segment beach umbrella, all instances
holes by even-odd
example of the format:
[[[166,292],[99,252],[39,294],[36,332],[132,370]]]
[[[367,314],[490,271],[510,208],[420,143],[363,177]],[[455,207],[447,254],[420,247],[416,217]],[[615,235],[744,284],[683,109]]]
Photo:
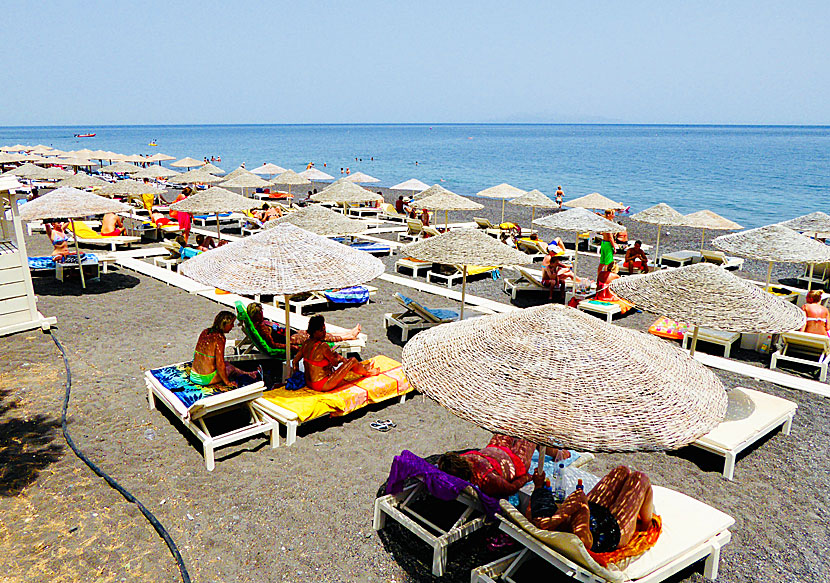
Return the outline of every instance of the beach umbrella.
[[[282,173],[286,171],[286,169],[272,163],[263,163],[263,165],[252,170],[251,173],[259,175],[268,175],[270,178],[274,176]]]
[[[564,203],[564,206],[571,208],[580,208],[598,210],[622,210],[627,207],[621,203],[612,200],[598,193],[595,192]]]
[[[320,181],[333,180],[334,177],[326,173],[315,168],[309,168],[297,174],[298,175],[309,180],[314,181]]]
[[[8,164],[13,163],[24,162],[28,161],[29,156],[25,154],[15,153],[0,153],[0,164]]]
[[[183,263],[180,268],[181,273],[201,283],[234,293],[251,296],[262,295],[284,295],[286,326],[286,365],[291,363],[290,324],[290,297],[295,294],[361,285],[381,275],[385,268],[381,261],[369,254],[304,230],[291,224],[282,224],[198,255]]]
[[[30,150],[29,153],[36,154],[45,154],[49,153],[55,149],[51,147],[39,144]]]
[[[211,187],[203,191],[198,191],[184,200],[175,203],[170,206],[170,210],[181,211],[192,214],[216,214],[217,236],[221,241],[221,235],[218,214],[228,212],[245,212],[257,206],[257,201],[237,194],[220,187]]]
[[[510,204],[522,206],[528,206],[532,207],[531,229],[532,231],[532,224],[535,218],[535,208],[557,208],[558,204],[536,188],[519,197],[509,201]]]
[[[2,174],[2,176],[16,176],[21,178],[30,179],[33,175],[38,173],[44,169],[30,162],[27,162]]]
[[[712,241],[714,247],[726,253],[768,262],[768,268],[765,286],[769,287],[772,263],[807,263],[812,264],[830,262],[830,247],[801,234],[789,228],[778,225],[770,225],[763,227],[743,231],[718,237]]]
[[[33,171],[26,177],[31,179],[40,180],[61,180],[75,175],[72,173],[57,167],[49,167],[47,168],[38,168],[38,171]]]
[[[161,153],[156,153],[146,159],[149,162],[158,162],[159,164],[164,161],[174,160],[175,158],[171,156]]]
[[[804,234],[812,234],[814,239],[818,240],[820,234],[825,234],[830,233],[830,215],[819,211],[784,221],[778,224]],[[808,291],[811,290],[812,279],[815,263],[810,263],[810,275],[808,281]]]
[[[381,181],[378,179],[362,172],[356,172],[345,177],[342,179],[349,182],[356,183],[376,183]]]
[[[20,144],[16,144],[18,145],[0,147],[0,150],[8,152],[26,152],[32,149],[31,147]]]
[[[252,175],[253,173],[242,167],[239,167],[228,173],[223,177],[223,180],[229,180],[238,176],[243,175]]]
[[[445,211],[445,230],[448,230],[448,211],[465,211],[478,210],[484,207],[481,204],[452,192],[438,185],[435,185],[428,190],[433,192],[429,196],[419,197],[411,203],[411,207],[431,209],[435,211]]]
[[[648,334],[613,325],[569,307],[551,304],[441,325],[418,333],[402,350],[403,371],[413,386],[458,416],[494,433],[525,439],[541,445],[595,451],[675,450],[703,436],[725,419],[728,397],[716,375],[676,346]]]
[[[70,187],[62,187],[31,201],[26,203],[20,207],[20,218],[27,221],[69,218],[74,233],[74,219],[88,216],[122,212],[128,209],[128,205],[88,192]],[[75,241],[76,254],[83,288],[85,288],[85,283],[80,252],[76,236]]]
[[[329,202],[346,205],[347,204],[357,204],[377,201],[380,196],[356,184],[340,179],[323,189],[319,192],[311,196],[311,199],[317,202]]]
[[[429,188],[429,185],[417,179],[413,178],[395,185],[389,188],[392,190],[410,191],[412,197],[418,192],[420,192]]]
[[[147,163],[148,161],[146,157],[138,154],[131,155],[125,155],[120,159],[125,162],[136,163]],[[91,151],[90,154],[94,154]]]
[[[350,219],[341,214],[319,205],[310,205],[265,223],[265,228],[273,228],[280,224],[289,223],[320,236],[330,237],[352,235],[365,232],[368,228],[368,222]]]
[[[143,168],[137,172],[132,174],[132,177],[140,179],[146,178],[151,179],[164,178],[168,178],[179,175],[180,173],[174,170],[158,165],[149,165],[145,168]]]
[[[500,223],[504,222],[505,201],[509,199],[515,199],[527,193],[528,192],[506,183],[501,183],[501,184],[488,188],[478,192],[476,195],[487,198],[502,199],[502,210]]]
[[[26,154],[20,155],[21,161],[26,161],[36,163],[41,163],[49,160],[50,159],[38,154],[28,153],[30,154]],[[0,153],[0,165],[2,162],[4,155]],[[5,155],[6,156],[10,155]]]
[[[205,164],[205,160],[197,160],[190,157],[186,157],[170,164],[172,167],[191,168],[200,167]]]
[[[246,188],[266,188],[271,186],[271,183],[251,173],[246,174],[241,174],[220,183],[223,188],[242,188],[244,196]]]
[[[211,163],[203,164],[199,169],[215,175],[221,174],[225,174],[225,171]]]
[[[63,186],[81,189],[88,188],[100,188],[109,185],[110,183],[94,176],[82,172],[64,179],[55,184],[56,188],[65,187]]]
[[[528,255],[504,244],[476,229],[464,229],[448,232],[406,245],[401,250],[403,256],[425,261],[462,266],[462,290],[460,318],[463,319],[465,302],[467,269],[469,265],[503,266],[510,265],[525,265],[531,261]]]
[[[288,185],[288,193],[291,197],[291,186],[304,185],[312,184],[310,180],[298,174],[292,170],[288,169],[274,178],[271,182],[272,185]]]
[[[214,184],[225,181],[227,179],[218,177],[200,169],[190,170],[172,177],[167,181],[173,184],[196,184],[200,183],[205,184]]]
[[[154,200],[156,195],[160,195],[165,190],[156,185],[132,179],[118,180],[114,183],[108,183],[96,193],[103,196],[124,196],[130,199],[141,198],[146,194],[152,194]],[[130,218],[135,220],[134,212],[134,208],[130,205]],[[131,227],[131,233],[134,228]]]
[[[763,333],[781,333],[799,329],[805,323],[805,313],[794,304],[780,299],[741,278],[735,276],[721,267],[710,263],[701,263],[680,268],[620,278],[611,283],[610,289],[621,298],[635,304],[640,308],[695,326],[690,350],[693,356],[695,351],[699,327],[705,327],[732,332]]]
[[[77,150],[73,152],[73,154],[78,157],[89,158],[90,156],[93,152],[92,150],[87,148]]]
[[[137,172],[142,169],[140,167],[128,162],[124,161],[120,161],[111,165],[101,168],[101,172],[112,174],[118,173],[122,173],[131,174]]]
[[[738,230],[744,227],[711,211],[707,210],[701,210],[684,216],[682,226],[702,229],[701,240],[701,251],[703,249],[706,230]]]
[[[658,228],[654,255],[655,260],[658,258],[661,229],[663,225],[674,226],[683,225],[685,220],[683,215],[665,203],[658,203],[658,204],[648,208],[633,215],[630,218],[635,221],[650,224],[656,224]]]
[[[579,233],[589,231],[604,233],[618,233],[624,231],[625,227],[598,215],[584,208],[577,207],[540,218],[533,221],[534,225],[547,228],[575,233],[574,275],[576,274],[578,255]]]

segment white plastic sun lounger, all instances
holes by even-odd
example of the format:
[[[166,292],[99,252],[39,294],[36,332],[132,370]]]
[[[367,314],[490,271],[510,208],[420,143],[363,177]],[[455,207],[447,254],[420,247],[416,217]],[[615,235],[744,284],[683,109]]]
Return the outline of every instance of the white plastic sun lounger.
[[[412,271],[412,277],[419,277],[419,271],[430,271],[432,268],[432,262],[422,261],[409,258],[401,258],[395,264],[395,271],[401,274],[401,269],[407,269]]]
[[[586,300],[579,303],[577,307],[580,310],[600,315],[605,317],[607,322],[612,322],[614,314],[620,314],[622,310],[619,305],[610,303],[595,303]]]
[[[550,293],[549,288],[543,285],[542,282],[524,268],[517,266],[512,267],[519,272],[520,277],[513,279],[503,278],[503,289],[505,293],[509,293],[514,301],[518,293],[523,291],[540,292]]]
[[[703,341],[723,346],[724,350],[724,358],[729,358],[732,346],[735,342],[739,341],[741,337],[741,333],[733,332],[721,331],[708,328],[699,328],[698,333],[698,341]],[[683,336],[682,346],[686,350],[693,334],[689,333]]]
[[[779,361],[789,361],[818,367],[820,371],[819,382],[825,382],[828,372],[828,365],[830,361],[830,338],[821,335],[796,331],[781,334],[780,339],[783,346],[772,355],[770,369],[776,369]],[[792,352],[812,358],[793,357]]]
[[[589,555],[581,541],[574,534],[545,531],[535,527],[511,505],[502,500],[502,508],[507,516],[499,516],[500,529],[524,546],[522,550],[472,571],[471,583],[493,583],[497,580],[519,583],[513,576],[522,564],[535,555],[567,576],[584,583],[595,583],[631,581],[637,583],[658,583],[705,557],[704,577],[716,580],[719,565],[720,549],[731,540],[730,528],[735,522],[732,517],[702,502],[668,488],[653,486],[655,512],[662,517],[662,531],[656,545],[638,557],[629,559],[618,566],[603,567]],[[534,573],[537,582],[540,573]]]
[[[457,321],[460,315],[457,311],[450,309],[440,309],[428,308],[417,302],[399,293],[395,293],[393,298],[407,310],[399,314],[390,313],[384,314],[384,326],[387,330],[391,326],[401,328],[401,341],[407,342],[410,332],[426,329],[445,323]]]
[[[726,419],[712,431],[695,441],[692,445],[725,458],[723,476],[729,480],[733,479],[737,455],[742,451],[772,432],[781,425],[783,435],[789,435],[793,418],[799,405],[794,402],[762,392],[740,387],[732,389]]]

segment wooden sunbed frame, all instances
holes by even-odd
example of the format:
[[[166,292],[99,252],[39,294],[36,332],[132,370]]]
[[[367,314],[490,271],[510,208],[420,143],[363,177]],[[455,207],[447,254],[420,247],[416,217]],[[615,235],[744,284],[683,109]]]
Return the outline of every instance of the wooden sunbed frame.
[[[723,346],[724,350],[724,358],[729,358],[732,346],[735,342],[740,341],[741,334],[736,332],[730,332],[714,330],[709,328],[698,328],[698,341],[703,341]],[[693,334],[689,333],[684,335],[681,343],[683,348],[687,350],[687,346]]]
[[[101,235],[93,238],[76,236],[70,227],[68,230],[79,244],[106,245],[110,245],[111,251],[116,251],[116,246],[129,246],[133,243],[139,242],[141,238],[133,236],[105,236]],[[80,223],[82,221],[76,221],[76,223]]]
[[[702,261],[719,265],[728,270],[742,270],[745,261],[743,258],[731,257],[726,256],[723,251],[701,250]]]
[[[400,273],[402,268],[408,269],[412,271],[412,277],[417,277],[420,270],[429,271],[432,269],[432,262],[414,260],[410,258],[401,258],[395,264],[395,271]]]
[[[407,240],[412,242],[417,241],[421,238],[423,230],[423,224],[421,220],[408,218],[406,221],[407,231],[397,233],[397,241]]]
[[[815,334],[795,331],[781,334],[780,341],[784,345],[773,354],[770,363],[770,369],[776,369],[780,360],[815,366],[820,369],[820,382],[826,382],[830,360],[830,338]],[[789,349],[798,353],[818,356],[817,360],[795,357],[788,353]]]
[[[431,283],[436,282],[440,284],[445,284],[448,288],[463,280],[463,267],[459,265],[453,265],[456,271],[449,274],[442,273],[433,269],[429,270],[426,276],[427,282]],[[490,268],[475,274],[476,275],[480,275],[486,273],[491,273],[499,268],[497,267],[482,266],[486,267]],[[469,272],[470,266],[468,266],[468,271],[467,278],[469,282],[471,275]]]
[[[591,298],[587,298],[586,300],[580,301],[577,307],[581,310],[584,311],[605,316],[607,322],[612,322],[613,316],[622,312],[620,306],[616,304],[603,304],[589,303]]]
[[[302,315],[304,310],[317,305],[327,305],[329,302],[323,291],[314,291],[308,293],[308,299],[299,300],[292,298],[289,305],[293,312]],[[273,297],[273,306],[279,307],[284,305],[284,296],[279,295]],[[370,297],[376,295],[378,288],[371,286],[365,286],[368,290]]]
[[[521,276],[515,279],[503,278],[503,290],[511,295],[511,299],[515,300],[518,292],[523,291],[550,292],[549,288],[543,285],[540,280],[523,268],[518,266],[514,266]]]
[[[404,343],[408,340],[410,332],[424,330],[440,324],[456,321],[458,318],[441,320],[428,311],[419,303],[413,300],[407,304],[398,292],[392,297],[407,310],[405,312],[396,314],[387,312],[384,316],[384,326],[387,330],[391,325],[401,329],[401,339]]]

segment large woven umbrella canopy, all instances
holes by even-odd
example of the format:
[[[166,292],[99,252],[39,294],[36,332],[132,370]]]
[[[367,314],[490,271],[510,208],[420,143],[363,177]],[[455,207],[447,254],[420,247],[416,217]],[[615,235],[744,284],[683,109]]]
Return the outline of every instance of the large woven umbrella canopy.
[[[181,211],[193,214],[215,214],[217,237],[221,240],[221,234],[218,214],[228,212],[245,212],[257,206],[258,201],[237,194],[220,187],[213,186],[203,191],[199,191],[183,200],[170,205],[170,210]]]
[[[50,167],[48,168],[39,168],[38,171],[29,173],[26,177],[29,178],[41,180],[61,180],[73,176],[73,173],[56,167]]]
[[[265,227],[270,229],[285,223],[289,223],[315,234],[327,237],[351,235],[362,233],[368,229],[368,222],[350,219],[341,214],[319,205],[311,205],[289,213],[279,218],[268,221]]]
[[[54,148],[47,146],[39,144],[30,150],[30,153],[37,154],[45,154],[51,152]]]
[[[501,184],[488,188],[478,192],[477,196],[488,198],[502,199],[502,213],[500,222],[504,222],[505,201],[508,199],[513,199],[523,195],[528,192],[506,183],[501,183]]]
[[[390,187],[390,190],[398,190],[416,192],[420,192],[429,188],[429,185],[417,179],[413,178]]]
[[[125,155],[121,160],[125,162],[138,163],[147,163],[148,161],[146,157],[138,154],[131,155]],[[90,154],[94,154],[91,151]]]
[[[342,204],[349,203],[364,203],[377,201],[380,196],[356,184],[341,179],[333,183],[310,197],[317,202],[330,202]]]
[[[656,224],[658,227],[657,238],[655,248],[655,258],[659,257],[659,248],[661,229],[663,225],[683,225],[686,217],[665,203],[658,203],[658,204],[648,208],[633,215],[629,218],[636,221],[651,224]]]
[[[141,179],[146,178],[152,179],[159,178],[168,178],[179,175],[180,172],[158,165],[149,165],[146,167],[131,175],[135,178]]]
[[[29,156],[25,154],[15,153],[0,153],[0,164],[7,164],[21,162],[30,161]]]
[[[289,195],[291,195],[291,186],[308,185],[312,182],[307,178],[301,176],[292,170],[288,169],[274,178],[270,183],[274,185],[287,185]]]
[[[8,175],[17,176],[23,178],[31,178],[33,174],[39,173],[42,169],[42,168],[30,162],[28,162],[18,167],[3,173],[4,176],[10,176]]]
[[[93,160],[85,158],[79,157],[59,157],[54,160],[47,160],[48,162],[60,164],[65,166],[82,167],[88,167],[97,166],[100,164]]]
[[[8,152],[26,152],[32,149],[31,147],[19,144],[12,146],[6,146],[0,147],[0,150]]]
[[[788,263],[807,263],[812,264],[830,262],[830,247],[781,225],[770,225],[763,227],[720,236],[713,240],[713,246],[727,253],[769,262],[766,285],[769,285],[773,262]]]
[[[286,169],[272,163],[262,163],[264,164],[250,171],[255,174],[273,176],[282,173],[286,171]]]
[[[574,264],[574,273],[576,274],[578,255],[579,233],[589,231],[604,233],[618,233],[624,231],[625,227],[598,215],[584,208],[577,207],[569,210],[542,217],[533,221],[534,225],[551,229],[572,232],[576,233]]]
[[[571,208],[579,208],[601,210],[621,210],[627,207],[623,204],[612,200],[600,194],[595,192],[564,203],[564,206]]]
[[[109,182],[85,173],[79,173],[55,183],[57,188],[66,186],[80,189],[87,188],[101,188],[110,184]]]
[[[815,234],[822,233],[830,233],[830,215],[819,211],[778,223],[780,225],[791,229],[798,232]]]
[[[460,316],[463,320],[466,291],[467,266],[472,265],[494,266],[523,265],[530,262],[529,256],[500,242],[477,229],[462,229],[448,232],[406,245],[401,250],[402,255],[420,260],[462,266],[462,291]]]
[[[251,173],[246,174],[241,174],[224,181],[220,184],[224,188],[230,187],[243,188],[265,188],[271,186],[271,183]]]
[[[161,153],[157,153],[153,155],[146,158],[148,162],[159,162],[171,160],[175,159],[174,157]]]
[[[734,332],[763,333],[782,333],[800,328],[805,322],[805,313],[793,304],[778,298],[736,276],[716,265],[707,262],[681,268],[621,278],[611,283],[611,290],[622,298],[635,304],[642,309],[664,315],[675,320],[686,322],[694,326],[692,354],[695,348],[699,326]]]
[[[439,193],[448,192],[452,192],[437,184],[435,184],[419,192],[412,197],[413,201],[419,200]]]
[[[105,173],[133,173],[138,172],[141,168],[131,163],[124,161],[120,161],[108,166],[101,168],[101,171]]]
[[[113,196],[118,195],[131,197],[146,194],[159,194],[165,190],[154,184],[136,180],[127,179],[125,180],[120,180],[114,183],[108,183],[100,189],[99,194],[107,196]]]
[[[362,172],[357,172],[344,177],[344,180],[355,183],[376,183],[381,181],[378,179]]]
[[[560,305],[546,305],[438,326],[418,333],[403,349],[403,369],[412,385],[458,416],[493,432],[525,439],[542,445],[594,451],[622,451],[675,449],[691,443],[721,422],[726,414],[728,396],[716,375],[675,346],[647,334],[612,325],[577,310]]]
[[[309,168],[297,174],[298,175],[309,180],[314,181],[318,181],[333,180],[334,177],[316,168]]]
[[[684,216],[682,226],[701,229],[701,250],[703,249],[706,230],[735,230],[742,229],[742,226],[709,210],[701,210]]]
[[[206,285],[244,295],[285,295],[286,335],[290,332],[290,296],[300,293],[361,285],[384,273],[384,264],[376,257],[289,224],[283,224],[198,255],[181,264],[180,272]],[[286,338],[286,363],[290,362],[290,340]]]
[[[26,161],[36,163],[41,163],[45,161],[49,161],[49,158],[47,158],[38,154],[29,153],[29,154],[20,154],[21,161]],[[0,154],[0,164],[4,156],[11,156],[7,154]]]
[[[172,167],[191,168],[200,167],[205,164],[204,160],[197,160],[190,157],[186,157],[170,164]]]
[[[225,171],[217,166],[211,163],[201,165],[200,169],[213,174],[225,174]]]
[[[194,169],[182,173],[169,179],[169,183],[180,184],[194,184],[198,183],[207,184],[214,184],[225,181],[226,178],[217,177],[201,169]]]
[[[448,228],[448,211],[478,210],[484,207],[481,204],[442,188],[439,186],[440,190],[436,190],[432,195],[418,198],[410,204],[415,208],[422,208],[431,209],[435,211],[445,211],[445,228]]]
[[[229,173],[224,176],[223,180],[229,180],[237,177],[241,175],[249,175],[254,174],[242,167],[238,167]]]
[[[528,206],[532,207],[531,226],[535,218],[535,208],[556,208],[558,205],[546,195],[537,189],[534,189],[508,202],[511,204],[521,206]]]

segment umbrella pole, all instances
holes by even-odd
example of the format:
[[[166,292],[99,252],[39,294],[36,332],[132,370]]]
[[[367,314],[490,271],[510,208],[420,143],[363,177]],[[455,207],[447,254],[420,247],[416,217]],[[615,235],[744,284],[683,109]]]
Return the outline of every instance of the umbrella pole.
[[[705,232],[705,227],[702,231],[701,244],[700,251],[702,251],[704,246]]]
[[[462,268],[462,290],[461,305],[460,316],[459,320],[463,320],[464,316],[464,309],[466,289],[467,266],[465,263]]]
[[[575,233],[576,237],[575,248],[574,261],[573,270],[574,276],[576,279],[577,273],[578,250],[579,238],[579,233],[578,231]]]
[[[445,231],[446,233],[449,229],[448,228],[448,212],[449,211],[445,210]]]
[[[532,206],[532,214],[531,223],[529,227],[528,233],[531,234],[533,231],[533,223],[535,219],[535,206]]]
[[[810,270],[808,282],[808,292],[811,291],[811,285],[813,276],[814,268],[814,264],[810,262]]]
[[[219,214],[217,211],[215,214],[217,235],[218,241],[221,241],[221,235],[219,221]]]
[[[771,260],[768,265],[768,269],[765,286],[765,291],[770,285],[772,264]]]
[[[290,333],[290,294],[284,294],[285,316],[285,331],[286,353],[286,359],[284,367],[283,380],[284,382],[288,380],[288,372],[291,366],[291,356]]]
[[[690,353],[690,357],[694,357],[698,337],[699,327],[698,325],[695,325],[691,344]]]
[[[654,261],[655,265],[656,263],[659,258],[659,248],[661,229],[662,225],[658,223],[658,229],[656,243],[655,248]]]
[[[504,223],[505,204],[505,199],[502,199],[502,206],[501,219],[501,223]]]
[[[544,464],[546,455],[546,451],[547,447],[544,445],[538,445],[538,451],[539,453],[537,467],[537,472],[542,473],[544,472]]]
[[[82,262],[79,248],[78,246],[77,235],[75,235],[75,229],[74,220],[70,217],[70,221],[72,228],[74,243],[76,250],[76,255],[78,263],[80,273],[82,288],[85,289],[85,279],[83,271]]]

